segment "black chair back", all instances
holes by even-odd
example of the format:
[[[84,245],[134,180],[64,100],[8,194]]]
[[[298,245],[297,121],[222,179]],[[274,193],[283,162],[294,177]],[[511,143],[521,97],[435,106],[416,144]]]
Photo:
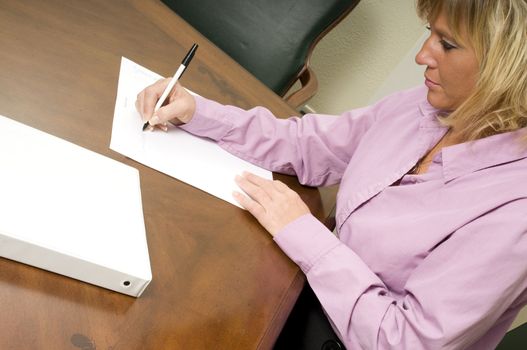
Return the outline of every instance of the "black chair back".
[[[305,68],[310,52],[320,37],[332,28],[335,24],[355,7],[359,0],[161,0],[175,12],[279,95],[283,96],[293,84]]]

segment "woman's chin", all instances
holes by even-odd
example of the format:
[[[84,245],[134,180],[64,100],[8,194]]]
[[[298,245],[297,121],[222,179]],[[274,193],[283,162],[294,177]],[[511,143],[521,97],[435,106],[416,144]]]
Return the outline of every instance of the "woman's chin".
[[[430,105],[435,108],[439,110],[447,111],[451,111],[455,108],[452,108],[452,103],[446,99],[444,95],[438,92],[429,89],[427,96],[427,100]]]

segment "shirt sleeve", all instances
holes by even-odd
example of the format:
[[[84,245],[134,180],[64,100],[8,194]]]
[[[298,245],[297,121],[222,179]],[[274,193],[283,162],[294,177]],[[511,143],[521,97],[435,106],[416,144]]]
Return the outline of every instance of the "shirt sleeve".
[[[348,348],[383,349],[462,349],[472,345],[492,327],[500,327],[503,335],[517,313],[526,302],[527,278],[526,254],[527,250],[527,218],[524,214],[527,200],[516,200],[496,209],[460,228],[428,255],[415,269],[407,281],[403,294],[390,291],[353,250],[342,243],[311,215],[305,215],[291,223],[275,236],[275,240],[288,256],[300,266],[338,334]],[[510,317],[498,324],[498,319],[508,312]]]
[[[371,107],[353,110],[338,116],[315,114],[306,115],[301,118],[293,117],[286,119],[277,119],[268,109],[257,107],[246,111],[233,106],[226,106],[196,95],[196,111],[190,122],[179,127],[191,133],[217,141],[220,146],[236,156],[269,170],[297,176],[301,184],[313,186],[330,185],[339,182],[349,161],[362,138],[376,118],[376,107]]]

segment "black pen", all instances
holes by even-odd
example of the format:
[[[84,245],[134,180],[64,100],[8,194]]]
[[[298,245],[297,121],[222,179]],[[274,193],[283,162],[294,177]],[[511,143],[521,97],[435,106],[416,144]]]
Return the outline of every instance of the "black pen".
[[[179,67],[169,83],[163,92],[156,105],[155,104],[154,113],[161,107],[172,90],[177,82],[180,78],[186,69],[193,57],[198,47],[197,43],[193,45],[185,57],[182,61]],[[145,131],[149,124],[148,120],[143,126],[143,131]]]

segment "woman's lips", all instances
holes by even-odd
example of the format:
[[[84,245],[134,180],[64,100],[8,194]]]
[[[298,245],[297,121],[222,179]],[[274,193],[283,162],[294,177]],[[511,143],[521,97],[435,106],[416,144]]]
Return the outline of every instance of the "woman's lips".
[[[425,76],[425,85],[429,88],[431,88],[439,86],[439,84],[435,82],[432,80],[431,80]]]

